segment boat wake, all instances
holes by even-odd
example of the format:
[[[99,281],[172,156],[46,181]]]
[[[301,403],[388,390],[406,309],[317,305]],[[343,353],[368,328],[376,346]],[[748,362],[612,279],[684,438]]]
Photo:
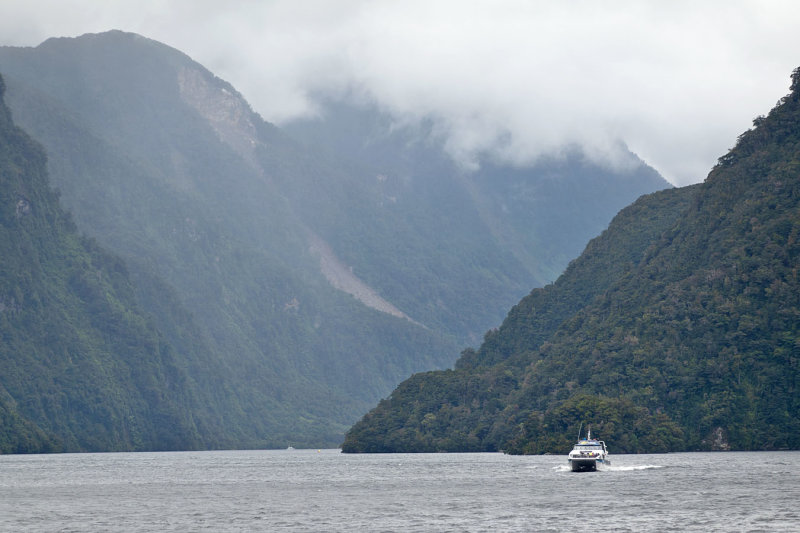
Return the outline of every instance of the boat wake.
[[[610,465],[598,465],[597,470],[599,472],[622,472],[635,471],[652,470],[664,468],[666,467],[663,465],[626,465],[622,466]],[[570,465],[559,465],[552,468],[557,472],[570,472],[571,470]]]
[[[662,465],[632,465],[618,466],[610,465],[603,468],[604,470],[615,471],[632,471],[647,470],[660,469],[666,467]]]

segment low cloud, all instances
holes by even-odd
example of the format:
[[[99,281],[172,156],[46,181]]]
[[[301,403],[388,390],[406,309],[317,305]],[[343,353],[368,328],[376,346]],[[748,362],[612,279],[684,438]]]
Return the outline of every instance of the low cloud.
[[[433,119],[453,155],[468,164],[478,152],[489,152],[515,162],[525,162],[569,144],[582,144],[593,157],[611,162],[621,159],[620,141],[677,185],[699,182],[758,114],[765,114],[788,89],[790,71],[800,64],[800,4],[790,1],[660,2],[401,1],[273,2],[159,1],[115,2],[31,0],[14,7],[0,7],[0,34],[6,36],[4,44],[33,45],[50,36],[71,36],[115,28],[139,33],[178,48],[236,86],[265,119],[279,123],[318,112],[314,95],[355,97],[370,100],[402,120]]]

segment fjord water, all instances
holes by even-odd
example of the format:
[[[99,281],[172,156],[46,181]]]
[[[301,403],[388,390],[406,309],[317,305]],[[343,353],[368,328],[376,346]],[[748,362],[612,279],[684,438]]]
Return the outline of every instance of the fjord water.
[[[612,456],[612,466],[595,473],[570,473],[563,456],[509,456],[501,454],[416,454],[346,455],[334,450],[255,451],[30,455],[0,456],[0,531],[122,532],[195,531],[731,531],[797,531],[800,526],[800,452],[698,453]]]

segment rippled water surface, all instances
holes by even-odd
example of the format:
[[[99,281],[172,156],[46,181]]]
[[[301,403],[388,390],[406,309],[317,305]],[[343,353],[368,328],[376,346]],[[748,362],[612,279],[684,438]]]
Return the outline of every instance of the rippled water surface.
[[[704,453],[654,455],[612,455],[612,466],[596,473],[571,473],[563,456],[507,456],[500,454],[424,454],[344,455],[335,450],[88,454],[0,456],[0,531],[82,532],[87,531],[365,531],[800,531],[800,452]]]

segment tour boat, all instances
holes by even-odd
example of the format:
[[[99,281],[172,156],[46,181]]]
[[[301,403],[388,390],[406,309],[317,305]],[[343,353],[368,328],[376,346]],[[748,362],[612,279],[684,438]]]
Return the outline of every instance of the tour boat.
[[[568,462],[573,472],[597,471],[597,465],[610,465],[610,461],[608,458],[608,452],[604,441],[596,440],[591,437],[591,430],[587,430],[587,437],[578,441],[568,456]]]

